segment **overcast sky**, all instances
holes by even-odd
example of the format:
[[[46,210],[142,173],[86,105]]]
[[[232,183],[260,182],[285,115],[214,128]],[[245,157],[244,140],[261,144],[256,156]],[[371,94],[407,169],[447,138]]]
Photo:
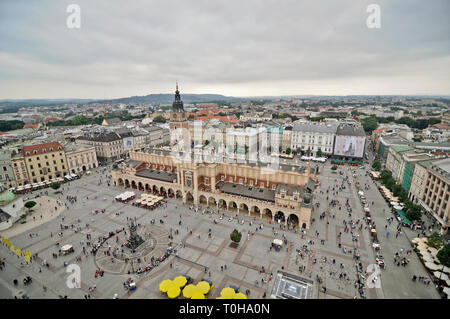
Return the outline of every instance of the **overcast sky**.
[[[0,5],[0,98],[113,98],[154,93],[170,93],[174,91],[175,81],[179,82],[181,93],[213,93],[234,96],[315,94],[322,95],[377,94],[450,94],[450,0],[397,0],[393,1],[363,0],[191,0],[125,1],[75,0],[65,1],[1,0]],[[66,8],[71,2],[81,6],[81,29],[68,29]],[[365,23],[369,14],[365,11],[370,3],[379,4],[381,9],[381,29],[369,29]]]

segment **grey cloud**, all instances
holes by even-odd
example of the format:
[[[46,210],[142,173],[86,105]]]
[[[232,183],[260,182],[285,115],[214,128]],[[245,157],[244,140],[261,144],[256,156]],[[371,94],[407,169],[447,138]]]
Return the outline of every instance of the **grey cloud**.
[[[450,78],[443,70],[449,70],[449,1],[337,1],[259,0],[237,1],[176,0],[160,1],[19,1],[7,0],[0,3],[0,85],[9,89],[2,92],[0,97],[19,97],[35,93],[32,88],[39,81],[53,84],[47,89],[39,84],[40,96],[63,97],[69,86],[76,86],[81,97],[99,97],[98,92],[108,91],[108,87],[114,87],[114,96],[134,95],[148,87],[148,92],[171,90],[176,79],[184,81],[186,86],[201,90],[214,84],[217,93],[234,94],[233,85],[241,92],[247,87],[250,96],[258,85],[271,87],[273,91],[297,93],[297,83],[308,81],[324,88],[332,81],[343,86],[342,92],[351,91],[350,84],[360,78],[392,82],[390,95],[395,92],[398,78],[411,81],[411,94],[421,87],[424,92],[448,93]],[[78,2],[82,11],[82,26],[80,30],[70,30],[65,25],[67,4]],[[382,28],[378,30],[366,28],[366,5],[376,2],[381,6]],[[13,78],[16,91],[10,88]],[[373,88],[368,86],[366,91],[369,95]],[[404,91],[403,84],[397,88]]]

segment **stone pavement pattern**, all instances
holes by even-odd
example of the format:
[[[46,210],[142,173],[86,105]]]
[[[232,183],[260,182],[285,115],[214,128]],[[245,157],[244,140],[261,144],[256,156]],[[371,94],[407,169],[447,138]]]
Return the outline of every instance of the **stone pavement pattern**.
[[[0,247],[0,257],[6,258],[6,269],[0,272],[0,298],[11,298],[15,289],[23,290],[33,298],[55,298],[66,295],[70,298],[82,298],[89,293],[94,298],[112,298],[116,292],[120,298],[168,298],[159,291],[159,282],[184,274],[191,276],[195,283],[204,278],[211,280],[215,286],[207,298],[219,297],[221,289],[231,284],[236,286],[242,291],[250,289],[249,298],[260,298],[271,291],[270,272],[281,270],[315,280],[318,275],[323,282],[315,285],[313,298],[352,298],[358,294],[354,284],[356,277],[355,261],[349,251],[354,249],[355,244],[348,233],[344,233],[340,240],[342,247],[338,247],[338,233],[343,231],[343,221],[363,217],[356,191],[353,186],[340,192],[335,198],[343,205],[348,197],[353,210],[351,219],[344,208],[330,207],[325,190],[340,183],[344,176],[332,173],[329,164],[321,165],[320,186],[315,192],[313,202],[321,205],[313,213],[314,222],[303,238],[293,230],[281,230],[279,225],[274,225],[246,216],[238,216],[246,221],[242,225],[235,220],[228,222],[229,212],[219,212],[226,216],[216,224],[217,214],[203,214],[190,209],[188,205],[174,199],[169,199],[167,207],[151,211],[127,204],[113,201],[115,196],[125,189],[106,185],[108,174],[100,167],[93,174],[63,185],[62,194],[55,194],[49,188],[49,196],[61,201],[68,206],[59,216],[28,231],[9,238],[14,244],[38,254],[40,259],[21,267],[19,258],[15,257],[4,247]],[[131,266],[119,261],[110,262],[110,256],[105,256],[102,247],[96,256],[82,254],[82,247],[87,243],[86,235],[90,234],[93,242],[112,231],[125,228],[129,218],[137,220],[139,232],[155,231],[155,248],[144,253],[142,257],[161,254],[172,240],[172,246],[177,248],[177,253],[149,272],[141,274],[127,274]],[[381,288],[367,290],[367,298],[440,298],[433,287],[410,281],[412,276],[426,273],[416,255],[410,256],[411,262],[406,268],[391,266],[394,252],[409,245],[407,237],[385,238],[379,235],[388,267],[381,274]],[[361,184],[371,184],[366,196],[374,205],[371,210],[377,224],[383,226],[385,203],[372,181],[362,171],[356,175]],[[375,261],[368,232],[365,228],[359,234],[360,241],[357,245],[364,268]],[[81,268],[81,289],[69,289],[66,285],[67,272],[63,262],[79,264]],[[234,228],[242,232],[243,236],[238,248],[231,248],[229,235]],[[54,258],[53,254],[64,244],[72,244],[76,253]],[[269,249],[273,238],[286,239],[288,243],[278,252]],[[124,289],[122,283],[132,277],[137,283],[137,289],[131,293]],[[20,280],[28,274],[33,278],[33,283],[25,287]],[[94,273],[99,266],[105,269],[104,276],[95,278]],[[42,267],[38,261],[44,259],[51,264],[50,268]],[[77,201],[73,204],[66,200],[66,196],[77,196]],[[309,253],[298,254],[304,244],[308,247]],[[19,287],[12,287],[13,278],[19,279]],[[323,211],[329,212],[322,220],[318,217]],[[38,237],[30,238],[28,232],[38,233]],[[92,213],[96,209],[105,209],[105,213]],[[153,219],[158,222],[154,227],[148,227]],[[349,168],[342,168],[346,175],[351,175]],[[68,227],[59,235],[61,224]],[[326,294],[320,291],[321,286],[327,286]],[[97,289],[92,293],[87,289],[95,285]],[[48,286],[47,292],[43,292],[42,285]],[[265,273],[260,273],[261,265],[266,269]],[[256,230],[262,222],[264,228]],[[145,261],[141,259],[141,266],[146,265]],[[81,261],[76,261],[77,256],[81,256]],[[108,241],[114,243],[115,236]],[[133,268],[137,268],[140,264],[133,264]],[[299,271],[300,265],[306,269]],[[158,223],[161,218],[165,224]],[[210,228],[212,236],[208,238]],[[171,233],[174,240],[168,238]],[[220,269],[226,265],[226,270]]]

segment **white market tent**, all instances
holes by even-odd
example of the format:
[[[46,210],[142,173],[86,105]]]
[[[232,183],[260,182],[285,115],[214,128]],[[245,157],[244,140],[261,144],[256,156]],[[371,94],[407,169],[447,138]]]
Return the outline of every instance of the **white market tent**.
[[[273,244],[280,246],[284,245],[283,244],[283,241],[279,239],[274,239],[273,242]]]

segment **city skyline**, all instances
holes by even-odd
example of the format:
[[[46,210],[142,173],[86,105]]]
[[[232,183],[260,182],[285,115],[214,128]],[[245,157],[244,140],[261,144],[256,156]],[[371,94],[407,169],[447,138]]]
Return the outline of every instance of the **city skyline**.
[[[175,82],[179,82],[182,93],[215,94],[239,97],[305,95],[343,96],[348,95],[450,95],[450,77],[447,71],[450,67],[450,42],[448,38],[450,4],[445,1],[422,2],[418,1],[376,1],[380,8],[381,28],[369,29],[366,23],[368,16],[367,7],[373,2],[364,0],[357,3],[350,1],[323,1],[319,4],[309,1],[297,2],[250,1],[243,3],[219,1],[212,3],[204,1],[134,2],[126,6],[100,1],[92,4],[87,1],[76,1],[81,9],[81,29],[69,29],[65,23],[69,15],[66,11],[70,1],[50,2],[5,1],[0,4],[0,88],[0,99],[68,98],[109,99],[171,92]]]

